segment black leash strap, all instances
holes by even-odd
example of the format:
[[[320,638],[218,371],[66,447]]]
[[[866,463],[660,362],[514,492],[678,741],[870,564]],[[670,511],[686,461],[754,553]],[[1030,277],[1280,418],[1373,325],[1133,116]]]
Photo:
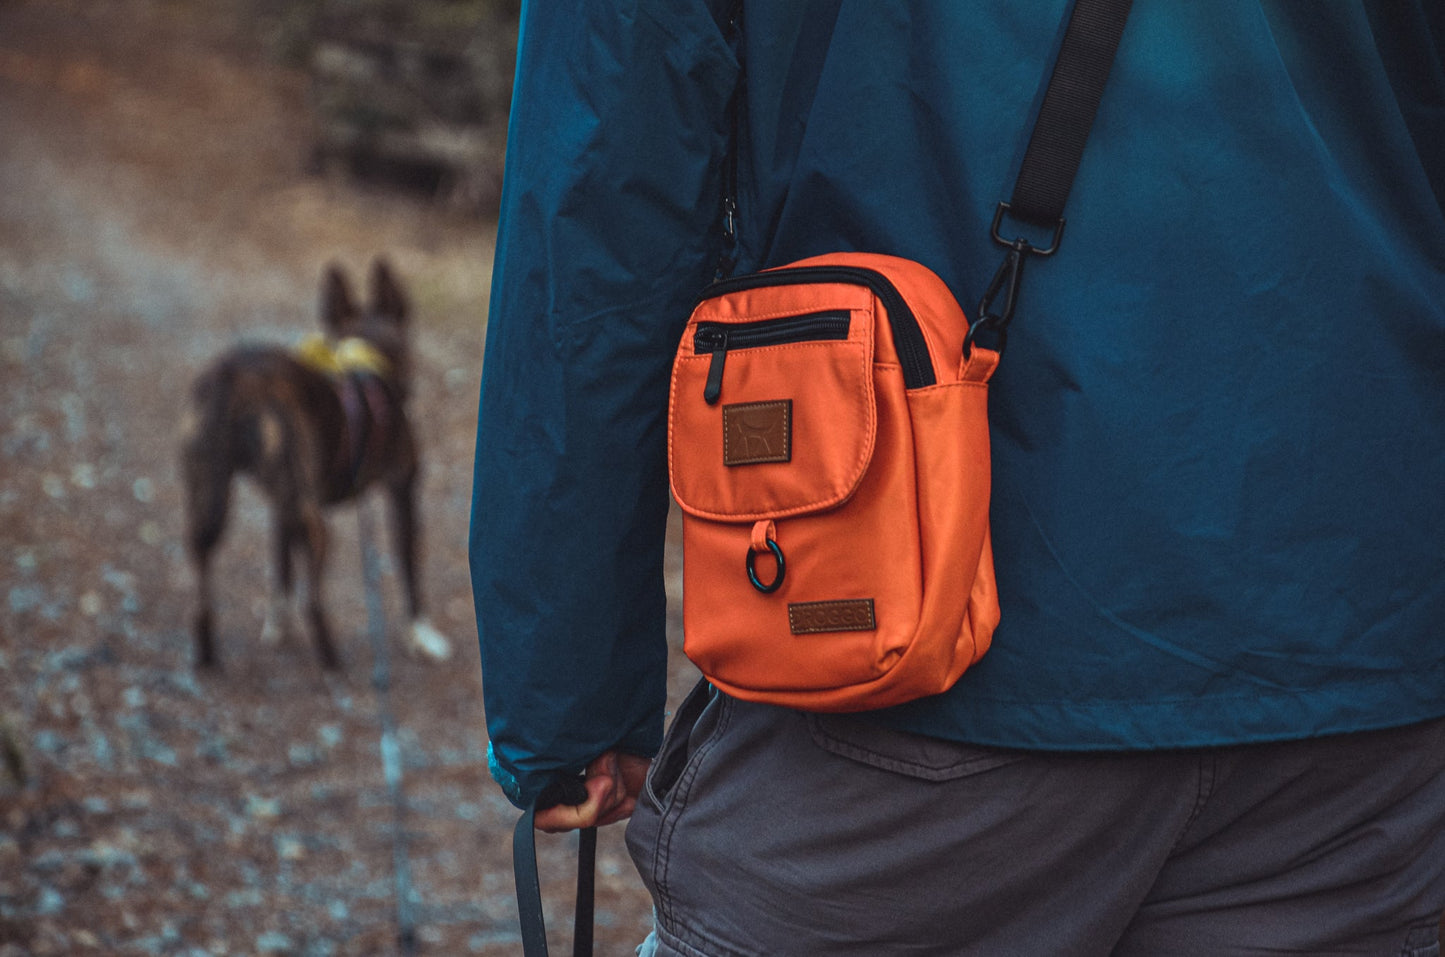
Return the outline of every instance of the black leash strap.
[[[371,523],[371,511],[363,500],[358,506],[358,533],[365,584],[368,630],[373,655],[372,685],[376,695],[378,716],[381,727],[380,751],[384,776],[392,806],[393,871],[399,950],[404,957],[416,954],[416,915],[405,821],[406,804],[403,781],[403,764],[396,720],[390,705],[391,677],[384,611],[381,594],[381,567]]]
[[[577,805],[586,801],[587,795],[581,778],[572,777],[558,780],[547,787],[521,816],[515,827],[513,845],[514,872],[524,957],[548,957],[548,951],[535,843],[535,812],[560,804]],[[580,830],[573,946],[573,957],[591,957],[593,950],[593,934],[595,889],[596,827]]]
[[[980,331],[992,332],[998,350],[1002,350],[1018,298],[1024,264],[1029,256],[1052,256],[1059,248],[1064,226],[1063,214],[1133,0],[1076,0],[1009,202],[999,202],[990,228],[993,241],[1007,249],[1004,260],[986,289],[965,343],[966,353]],[[1053,231],[1048,247],[1040,247],[1023,238],[1005,239],[1000,231],[1006,216]],[[1000,294],[1004,297],[997,313],[993,307]]]

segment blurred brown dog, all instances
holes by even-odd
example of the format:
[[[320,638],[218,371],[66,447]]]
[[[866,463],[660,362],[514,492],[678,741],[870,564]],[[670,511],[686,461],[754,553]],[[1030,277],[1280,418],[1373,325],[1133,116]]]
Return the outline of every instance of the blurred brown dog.
[[[392,508],[395,537],[411,619],[408,647],[437,661],[450,656],[450,643],[423,617],[418,583],[416,491],[419,468],[418,450],[405,410],[410,380],[407,298],[386,262],[377,259],[371,270],[369,305],[356,307],[345,274],[335,265],[326,270],[322,286],[321,323],[325,336],[313,336],[294,351],[271,347],[240,347],[223,355],[195,380],[183,433],[182,472],[187,502],[188,543],[199,586],[199,607],[194,625],[198,666],[219,666],[214,635],[211,557],[224,531],[233,476],[248,473],[270,500],[274,520],[275,588],[262,632],[262,641],[273,644],[289,633],[292,614],[293,553],[303,557],[307,572],[307,617],[322,665],[331,670],[340,666],[321,599],[327,544],[323,508],[354,499],[375,482],[386,487]]]

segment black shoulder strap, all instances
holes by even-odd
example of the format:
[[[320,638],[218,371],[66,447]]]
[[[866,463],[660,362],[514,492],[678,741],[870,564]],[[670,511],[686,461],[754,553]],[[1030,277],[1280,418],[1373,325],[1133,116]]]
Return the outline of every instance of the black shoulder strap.
[[[1051,227],[1060,222],[1115,55],[1132,0],[1078,0],[1071,17],[1008,205],[1013,216],[1036,225]]]
[[[535,815],[538,810],[564,803],[572,805],[584,803],[587,796],[579,778],[564,778],[547,788],[520,817],[514,830],[513,845],[514,874],[524,955],[528,957],[547,957],[548,951],[535,844]],[[573,945],[573,957],[591,957],[593,950],[593,935],[597,828],[586,828],[579,832],[578,870]]]
[[[1057,252],[1063,233],[1064,211],[1133,0],[1076,0],[1009,202],[999,202],[991,226],[992,239],[1009,250],[981,301],[965,345],[967,350],[980,330],[992,331],[1001,350],[1016,305],[1024,261],[1029,255],[1050,256]],[[1048,247],[1040,247],[1023,238],[1007,239],[999,232],[1006,216],[1053,231]],[[993,305],[1000,292],[1005,294],[1000,312],[994,312]]]

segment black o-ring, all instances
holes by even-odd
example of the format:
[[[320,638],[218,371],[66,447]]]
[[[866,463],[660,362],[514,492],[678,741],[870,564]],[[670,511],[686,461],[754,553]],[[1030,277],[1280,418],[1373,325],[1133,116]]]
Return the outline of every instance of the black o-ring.
[[[776,573],[772,582],[766,585],[761,582],[757,576],[755,568],[755,558],[756,552],[750,548],[747,553],[746,560],[746,569],[750,583],[761,593],[768,594],[776,591],[781,585],[784,578],[786,567],[783,553],[779,545],[770,538],[764,540],[776,563]]]

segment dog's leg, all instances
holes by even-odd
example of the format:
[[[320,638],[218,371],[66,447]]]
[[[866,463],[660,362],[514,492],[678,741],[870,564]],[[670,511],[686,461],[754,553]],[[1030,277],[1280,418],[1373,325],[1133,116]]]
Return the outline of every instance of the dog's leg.
[[[29,767],[21,736],[8,715],[0,715],[0,760],[15,785],[23,788],[29,781]]]
[[[276,576],[261,633],[261,643],[273,647],[291,638],[291,622],[293,599],[293,551],[303,531],[293,518],[283,517],[282,510],[278,508],[276,512],[274,538],[275,572]]]
[[[311,628],[321,662],[324,668],[332,670],[340,669],[340,661],[332,641],[322,602],[322,585],[327,546],[327,534],[320,507],[315,501],[308,501],[300,505],[300,520],[304,533],[301,540],[306,554],[308,579],[307,602]]]
[[[201,668],[213,669],[219,666],[214,644],[211,577],[210,572],[210,550],[206,550],[193,556],[198,586],[199,605],[194,624],[194,632],[196,643],[196,665]]]
[[[423,614],[419,585],[418,562],[419,543],[415,504],[416,476],[414,472],[390,485],[394,535],[401,566],[410,619],[407,643],[408,650],[435,661],[449,660],[452,653],[451,643]]]
[[[198,586],[198,606],[193,628],[196,645],[196,665],[202,668],[215,668],[219,665],[213,634],[213,599],[211,583],[211,556],[223,533],[227,516],[233,462],[228,433],[223,420],[224,392],[218,377],[205,376],[195,390],[199,410],[191,413],[183,426],[182,471],[186,498],[187,543]]]

